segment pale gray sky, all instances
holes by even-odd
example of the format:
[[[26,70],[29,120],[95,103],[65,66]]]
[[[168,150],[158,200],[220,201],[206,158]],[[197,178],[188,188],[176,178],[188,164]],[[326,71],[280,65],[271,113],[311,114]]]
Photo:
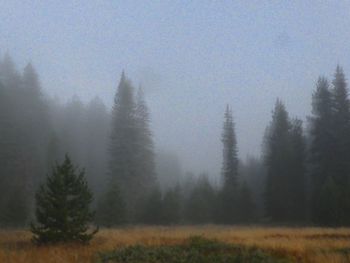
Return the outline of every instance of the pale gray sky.
[[[259,154],[263,132],[270,119],[270,114],[276,97],[280,97],[286,104],[291,115],[303,118],[309,113],[311,93],[318,75],[322,74],[331,77],[338,62],[344,67],[346,73],[350,73],[350,1],[110,1],[31,1],[1,0],[0,5],[0,52],[9,51],[21,67],[30,59],[38,70],[45,90],[50,94],[66,98],[76,94],[85,101],[98,94],[107,105],[111,105],[122,68],[137,86],[141,82],[144,86],[151,111],[157,147],[170,149],[177,152],[184,164],[185,170],[206,171],[216,175],[220,172],[221,158],[221,146],[220,137],[225,106],[228,102],[233,108],[240,154],[243,159],[248,154]]]

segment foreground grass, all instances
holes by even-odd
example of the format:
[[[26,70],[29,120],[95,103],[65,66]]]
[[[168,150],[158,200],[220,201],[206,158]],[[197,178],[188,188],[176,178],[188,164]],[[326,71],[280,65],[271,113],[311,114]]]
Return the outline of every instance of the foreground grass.
[[[223,243],[216,240],[211,240],[200,237],[191,237],[182,244],[176,245],[146,246],[136,245],[123,248],[110,252],[106,252],[100,255],[99,263],[122,263],[126,262],[131,263],[164,263],[162,262],[171,263],[248,263],[288,263],[291,261],[286,258],[282,258],[271,255],[256,248],[249,248]]]
[[[101,230],[91,242],[91,244],[86,246],[74,244],[37,247],[30,242],[31,234],[27,231],[4,230],[0,231],[0,262],[13,263],[60,263],[95,262],[99,260],[99,253],[103,254],[130,246],[139,245],[143,247],[174,246],[186,244],[191,236],[200,236],[207,239],[214,239],[219,242],[249,249],[257,249],[278,258],[289,258],[291,262],[320,263],[350,263],[350,228],[344,228],[333,229],[327,228],[279,228],[245,227],[201,226],[199,227],[132,227],[108,230]]]

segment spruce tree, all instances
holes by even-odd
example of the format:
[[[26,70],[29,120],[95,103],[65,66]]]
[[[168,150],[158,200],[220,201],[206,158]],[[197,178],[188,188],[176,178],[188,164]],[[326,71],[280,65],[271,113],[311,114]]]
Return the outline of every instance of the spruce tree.
[[[223,157],[222,170],[223,186],[221,192],[221,202],[222,206],[220,215],[222,223],[234,223],[236,219],[237,208],[238,172],[238,168],[237,145],[233,119],[232,112],[228,105],[227,105],[224,117],[224,121],[222,137],[223,149]]]
[[[143,91],[141,87],[140,87],[137,93],[136,102],[135,117],[137,133],[137,160],[138,176],[142,183],[143,187],[142,191],[146,194],[154,187],[156,183],[155,164],[154,146],[153,143],[152,133],[150,129],[150,120],[149,111],[145,100]]]
[[[306,147],[305,140],[303,132],[302,121],[298,119],[291,120],[290,141],[290,157],[288,168],[286,168],[286,172],[289,176],[288,185],[289,196],[290,196],[288,207],[289,214],[288,216],[289,220],[295,222],[300,223],[304,222],[306,214],[306,158]]]
[[[181,220],[181,209],[182,204],[181,193],[179,185],[176,186],[167,190],[164,195],[163,200],[162,210],[163,223],[169,225],[179,224]]]
[[[314,223],[325,223],[324,214],[325,216],[324,210],[331,210],[335,207],[327,207],[329,203],[321,203],[323,188],[327,181],[334,183],[333,177],[335,170],[337,156],[333,153],[338,151],[335,148],[335,139],[333,113],[333,101],[332,96],[327,79],[323,77],[320,77],[317,82],[316,89],[312,98],[312,115],[309,119],[310,123],[310,137],[311,141],[310,145],[309,154],[310,172],[312,185],[311,194],[311,215]]]
[[[185,205],[185,219],[188,223],[195,224],[204,224],[213,223],[215,219],[215,213],[214,215],[215,210],[216,198],[215,190],[210,183],[207,174],[202,174],[198,179],[195,186],[190,194],[187,199]]]
[[[338,65],[334,76],[333,87],[331,90],[332,96],[333,123],[334,139],[334,149],[333,153],[336,157],[333,174],[334,183],[338,185],[340,198],[338,204],[337,203],[339,214],[339,224],[344,225],[350,225],[350,202],[349,198],[350,180],[350,103],[346,80],[342,68]]]
[[[138,147],[136,122],[135,117],[135,105],[133,93],[133,88],[130,82],[126,77],[123,71],[114,102],[112,113],[112,123],[109,150],[109,175],[120,187],[121,193],[125,201],[127,216],[129,220],[134,220],[136,212],[136,204],[139,198],[137,193],[139,193],[142,186],[142,181],[138,178],[137,151]]]
[[[332,121],[332,125],[334,137],[334,151],[333,153],[336,157],[333,174],[336,183],[340,185],[346,185],[349,183],[350,169],[350,102],[348,96],[347,84],[345,78],[342,68],[339,66],[337,66],[333,82],[332,80],[333,88],[331,89],[332,97],[332,114],[333,112]]]
[[[140,208],[141,214],[139,217],[139,221],[142,223],[150,225],[160,225],[164,223],[163,216],[163,200],[161,191],[159,187],[155,186],[148,196],[143,204],[141,203],[139,204],[143,206]]]
[[[238,214],[238,223],[242,223],[245,224],[254,222],[256,219],[256,206],[254,201],[253,198],[251,190],[245,180],[239,190],[238,199],[238,210],[237,208]]]
[[[88,233],[89,228],[88,223],[92,221],[94,213],[90,211],[90,207],[93,197],[91,192],[88,187],[86,180],[84,176],[84,171],[77,172],[70,160],[66,155],[64,162],[60,165],[55,166],[52,172],[48,177],[45,185],[41,185],[36,194],[36,224],[31,224],[31,230],[33,234],[33,241],[38,244],[42,244],[74,241],[88,243],[97,231],[97,229]]]
[[[97,215],[97,223],[103,226],[110,227],[117,226],[123,224],[126,220],[125,215],[126,217],[125,210],[126,210],[124,201],[121,194],[118,184],[112,178],[112,182],[108,186],[108,188],[105,194],[101,199],[98,204]]]
[[[265,164],[267,168],[267,175],[265,189],[265,210],[266,214],[271,220],[280,222],[288,220],[288,203],[290,199],[288,188],[289,184],[288,172],[289,166],[289,156],[290,158],[289,149],[290,149],[289,138],[290,123],[288,114],[283,103],[279,100],[277,100],[272,116],[272,120],[265,136]]]

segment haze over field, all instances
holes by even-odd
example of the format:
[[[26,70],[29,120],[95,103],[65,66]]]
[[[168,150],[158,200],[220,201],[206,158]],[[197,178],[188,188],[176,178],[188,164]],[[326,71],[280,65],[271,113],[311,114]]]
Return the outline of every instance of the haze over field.
[[[277,96],[285,102],[291,116],[297,116],[303,119],[310,114],[310,99],[318,76],[324,74],[329,78],[337,64],[341,64],[347,74],[350,70],[350,33],[348,29],[350,22],[350,4],[346,1],[329,2],[321,1],[294,1],[289,3],[273,1],[186,1],[157,1],[153,2],[131,1],[86,1],[82,3],[67,1],[22,1],[12,0],[0,2],[0,50],[2,55],[8,50],[21,69],[28,61],[32,61],[38,72],[45,92],[64,101],[76,93],[85,103],[97,95],[111,108],[121,72],[125,70],[135,86],[141,84],[145,91],[152,118],[152,129],[155,135],[156,151],[170,151],[177,155],[185,171],[201,172],[208,171],[210,176],[219,179],[222,155],[220,138],[222,130],[222,119],[226,104],[230,104],[233,110],[238,142],[239,156],[243,159],[248,155],[259,155],[261,151],[262,136]]]

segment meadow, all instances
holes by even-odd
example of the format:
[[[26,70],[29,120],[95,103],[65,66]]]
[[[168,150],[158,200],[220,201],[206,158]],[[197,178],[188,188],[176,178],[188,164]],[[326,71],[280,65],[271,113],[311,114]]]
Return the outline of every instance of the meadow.
[[[38,247],[31,243],[31,235],[29,231],[23,230],[0,230],[0,262],[13,263],[61,263],[102,262],[102,256],[118,254],[123,247],[125,252],[125,248],[136,245],[137,251],[150,247],[154,249],[149,253],[154,254],[155,248],[166,246],[172,250],[176,250],[194,237],[212,240],[221,244],[220,250],[223,244],[231,245],[235,248],[242,248],[255,253],[263,252],[276,259],[287,259],[282,262],[331,263],[341,263],[350,262],[350,228],[298,228],[276,227],[232,227],[208,225],[203,226],[155,227],[126,227],[115,229],[102,229],[88,245],[70,244],[43,246]],[[281,262],[279,261],[260,261],[264,262]],[[112,260],[107,262],[118,262]],[[252,262],[248,260],[243,262]]]

